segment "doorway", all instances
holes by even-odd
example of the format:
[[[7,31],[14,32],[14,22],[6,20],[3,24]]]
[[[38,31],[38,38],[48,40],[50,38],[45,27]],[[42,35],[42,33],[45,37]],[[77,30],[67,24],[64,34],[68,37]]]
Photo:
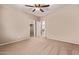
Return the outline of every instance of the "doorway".
[[[43,20],[37,21],[36,19],[35,24],[35,29],[36,37],[45,37],[46,28],[45,27],[45,21]]]

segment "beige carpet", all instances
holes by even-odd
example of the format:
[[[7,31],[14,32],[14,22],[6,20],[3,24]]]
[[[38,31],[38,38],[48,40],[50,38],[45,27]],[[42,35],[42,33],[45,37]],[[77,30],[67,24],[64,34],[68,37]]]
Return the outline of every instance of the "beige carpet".
[[[38,54],[43,55],[47,55],[45,54],[50,55],[72,55],[73,54],[74,55],[79,54],[79,45],[68,43],[63,42],[54,40],[52,39],[38,38],[29,38],[31,39],[21,41],[19,42],[14,43],[2,46],[0,46],[0,54],[31,54],[40,55]]]

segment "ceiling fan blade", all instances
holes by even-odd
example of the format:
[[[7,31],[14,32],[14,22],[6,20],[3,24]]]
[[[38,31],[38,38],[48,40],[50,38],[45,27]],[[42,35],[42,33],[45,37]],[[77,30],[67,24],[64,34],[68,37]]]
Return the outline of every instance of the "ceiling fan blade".
[[[40,4],[37,5],[40,7]]]
[[[43,7],[49,7],[51,5],[42,5],[44,6],[40,6]]]
[[[33,9],[35,10],[32,10],[33,13],[36,9]]]
[[[30,5],[25,5],[25,6],[30,7],[35,7]]]
[[[40,9],[41,12],[44,12],[44,10]]]
[[[35,6],[36,7],[37,7],[36,3]]]

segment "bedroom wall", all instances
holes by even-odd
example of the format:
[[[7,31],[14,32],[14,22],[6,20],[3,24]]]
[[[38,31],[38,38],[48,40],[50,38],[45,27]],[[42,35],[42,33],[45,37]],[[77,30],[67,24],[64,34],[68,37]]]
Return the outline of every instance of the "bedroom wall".
[[[47,16],[46,25],[47,23],[46,27],[47,28],[46,32],[47,30],[46,34],[47,38],[53,39],[61,41],[68,42],[72,43],[79,44],[79,5],[67,5],[65,6],[59,10],[55,11],[57,12],[51,13],[51,14]]]
[[[5,43],[14,41],[23,40],[25,38],[29,38],[30,34],[30,23],[32,23],[32,22],[35,17],[34,16],[23,12],[17,9],[7,5],[0,5],[0,43]]]

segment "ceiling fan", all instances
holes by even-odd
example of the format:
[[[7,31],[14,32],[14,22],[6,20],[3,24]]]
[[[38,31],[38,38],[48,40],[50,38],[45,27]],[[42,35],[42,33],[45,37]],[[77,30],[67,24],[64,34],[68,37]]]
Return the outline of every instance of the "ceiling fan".
[[[33,7],[35,8],[31,11],[34,12],[37,10],[41,10],[39,11],[44,12],[44,10],[42,8],[51,6],[47,4],[35,4],[33,5],[24,5],[27,7]]]

